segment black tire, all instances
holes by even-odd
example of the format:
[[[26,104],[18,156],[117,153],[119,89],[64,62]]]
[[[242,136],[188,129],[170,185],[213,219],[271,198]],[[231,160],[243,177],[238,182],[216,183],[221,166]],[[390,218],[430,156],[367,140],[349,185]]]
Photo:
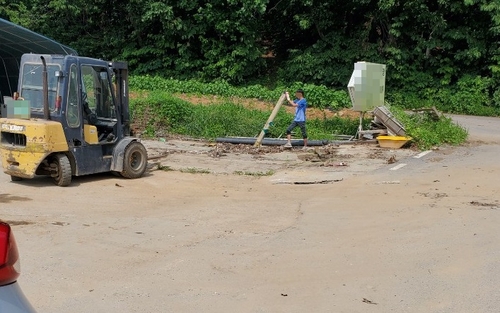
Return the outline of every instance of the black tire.
[[[142,177],[145,172],[147,168],[147,152],[145,147],[140,142],[134,141],[129,144],[125,149],[123,164],[123,170],[121,173],[122,176],[126,178],[133,179]]]
[[[11,174],[11,181],[22,181],[22,178],[21,177],[13,176]]]
[[[56,171],[50,176],[52,176],[56,185],[63,187],[69,186],[71,184],[72,176],[72,171],[70,162],[67,156],[61,153],[54,156],[51,161],[51,167]]]

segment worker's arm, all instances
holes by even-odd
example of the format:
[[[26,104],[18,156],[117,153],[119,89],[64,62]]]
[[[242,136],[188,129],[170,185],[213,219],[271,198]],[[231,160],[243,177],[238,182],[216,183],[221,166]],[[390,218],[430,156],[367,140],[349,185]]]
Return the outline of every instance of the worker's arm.
[[[298,104],[294,102],[294,101],[290,99],[289,94],[290,93],[286,92],[286,98],[288,103],[292,106],[297,107],[298,105]]]

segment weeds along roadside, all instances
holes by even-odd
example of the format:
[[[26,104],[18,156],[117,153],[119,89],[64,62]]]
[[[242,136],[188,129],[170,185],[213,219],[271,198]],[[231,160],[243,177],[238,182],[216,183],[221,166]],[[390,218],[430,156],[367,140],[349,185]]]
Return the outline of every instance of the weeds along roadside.
[[[192,103],[174,96],[169,93],[160,91],[146,92],[135,91],[131,101],[131,110],[134,123],[140,128],[143,136],[152,138],[173,135],[183,135],[191,137],[212,140],[218,137],[232,136],[253,137],[258,135],[270,114],[271,109],[260,109],[248,107],[240,103],[236,103],[229,98],[223,97],[216,102],[208,105],[201,105]],[[458,145],[466,141],[468,133],[465,129],[453,123],[451,119],[443,117],[437,122],[425,115],[407,115],[403,109],[394,106],[390,108],[398,119],[405,125],[408,135],[413,138],[413,144],[422,149],[426,149],[444,144]],[[336,135],[355,135],[359,123],[358,119],[335,117],[316,118],[309,119],[307,123],[309,139],[328,140],[334,139]],[[283,137],[286,129],[294,116],[282,108],[279,112],[268,132],[267,137]],[[364,120],[364,128],[368,126],[370,120]]]
[[[165,136],[171,134],[185,135],[196,138],[214,139],[218,137],[230,136],[253,137],[259,134],[271,111],[245,107],[243,104],[235,103],[225,99],[218,103],[207,105],[197,105],[181,99],[164,92],[150,92],[146,93],[140,93],[131,100],[131,108],[133,121],[139,128],[143,129],[143,134],[148,137]],[[308,130],[309,139],[334,139],[335,134],[355,134],[359,123],[357,119],[334,117],[325,119],[310,119],[307,124]],[[284,137],[285,130],[293,119],[293,115],[282,108],[274,120],[267,135],[269,137]]]

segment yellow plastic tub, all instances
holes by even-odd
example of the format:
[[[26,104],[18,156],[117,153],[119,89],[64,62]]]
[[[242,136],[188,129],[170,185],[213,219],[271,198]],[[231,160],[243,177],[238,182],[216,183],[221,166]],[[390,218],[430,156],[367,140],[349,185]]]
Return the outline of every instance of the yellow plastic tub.
[[[383,135],[385,136],[378,136],[377,139],[380,146],[380,147],[385,148],[398,149],[402,147],[413,138],[409,137],[401,136],[387,136]]]

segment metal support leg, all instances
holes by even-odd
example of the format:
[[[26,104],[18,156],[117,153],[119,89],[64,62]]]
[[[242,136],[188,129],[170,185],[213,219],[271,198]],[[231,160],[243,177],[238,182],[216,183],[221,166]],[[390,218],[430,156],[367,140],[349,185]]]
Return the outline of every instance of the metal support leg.
[[[365,112],[363,111],[364,112],[360,112],[359,124],[358,129],[356,134],[356,138],[361,140],[363,128],[363,121]]]

